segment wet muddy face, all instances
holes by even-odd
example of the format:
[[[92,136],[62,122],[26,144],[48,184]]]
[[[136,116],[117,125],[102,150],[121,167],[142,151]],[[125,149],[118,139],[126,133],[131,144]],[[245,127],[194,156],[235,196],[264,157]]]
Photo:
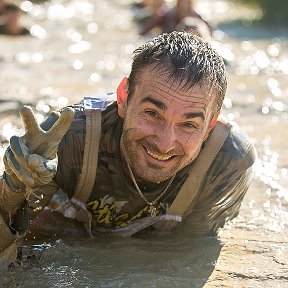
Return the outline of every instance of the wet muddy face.
[[[208,128],[211,117],[213,103],[208,99],[215,99],[203,92],[198,85],[189,89],[181,89],[179,83],[175,81],[167,81],[167,76],[150,70],[147,67],[141,76],[142,79],[136,84],[135,92],[125,109],[124,123],[122,136],[122,140],[126,157],[134,172],[137,177],[147,181],[158,183],[164,181],[173,176],[176,172],[195,159],[199,152],[202,144],[208,133]]]

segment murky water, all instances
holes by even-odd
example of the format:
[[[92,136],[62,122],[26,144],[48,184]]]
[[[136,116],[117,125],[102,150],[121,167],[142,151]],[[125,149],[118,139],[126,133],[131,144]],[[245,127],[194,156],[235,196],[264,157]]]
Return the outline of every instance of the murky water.
[[[131,239],[125,239],[109,236],[100,236],[94,240],[80,240],[76,243],[65,240],[34,247],[35,255],[24,261],[22,265],[1,276],[0,287],[88,287],[262,287],[288,287],[288,261],[286,256],[288,251],[287,229],[288,217],[288,161],[287,141],[288,137],[288,35],[281,31],[248,28],[250,22],[246,20],[244,28],[234,23],[219,25],[227,34],[218,31],[216,37],[225,57],[229,62],[229,86],[223,112],[229,119],[238,122],[253,140],[258,151],[259,161],[256,170],[256,177],[242,205],[240,216],[222,230],[218,238],[193,239],[185,228],[177,230],[174,235],[144,235]],[[27,1],[21,3],[28,14],[27,23],[32,26],[35,37],[17,39],[0,36],[0,156],[4,151],[11,135],[23,133],[17,112],[21,103],[30,104],[37,110],[39,121],[52,110],[80,100],[85,95],[114,91],[121,78],[129,73],[131,52],[144,40],[138,37],[132,11],[127,5],[128,1],[83,0],[63,1],[33,5]],[[224,19],[231,21],[239,16],[239,10],[229,8],[229,2],[207,0],[199,2],[199,8],[214,24]],[[4,167],[0,161],[0,171]],[[257,17],[257,11],[251,15]]]

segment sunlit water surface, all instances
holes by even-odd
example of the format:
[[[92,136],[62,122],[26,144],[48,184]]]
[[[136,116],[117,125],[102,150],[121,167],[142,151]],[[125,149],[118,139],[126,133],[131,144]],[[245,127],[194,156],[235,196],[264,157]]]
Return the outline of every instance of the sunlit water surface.
[[[0,276],[0,286],[7,287],[204,287],[288,287],[287,234],[288,215],[287,211],[288,157],[287,145],[288,133],[288,85],[288,62],[287,35],[264,29],[249,29],[250,22],[249,17],[259,17],[259,10],[250,14],[229,6],[229,1],[202,1],[198,8],[211,22],[216,24],[223,20],[231,21],[242,15],[246,19],[242,28],[234,23],[218,25],[224,30],[215,33],[215,45],[228,61],[229,85],[223,112],[230,120],[239,123],[252,139],[258,151],[259,160],[256,166],[256,177],[243,203],[239,217],[225,227],[217,238],[193,239],[187,226],[177,230],[174,235],[142,235],[136,238],[126,239],[109,236],[100,236],[93,240],[80,240],[76,242],[62,240],[31,247],[25,247],[26,255],[32,254],[21,265]],[[133,21],[133,10],[127,5],[130,1],[79,1],[59,1],[34,4],[28,1],[22,2],[22,8],[27,11],[26,24],[32,26],[32,38],[12,38],[1,36],[0,41],[0,156],[2,156],[12,135],[23,133],[17,110],[23,103],[34,106],[39,122],[53,110],[78,101],[84,96],[106,91],[114,92],[120,79],[129,73],[132,51],[145,40],[137,36],[137,29]],[[4,167],[0,161],[0,171]]]

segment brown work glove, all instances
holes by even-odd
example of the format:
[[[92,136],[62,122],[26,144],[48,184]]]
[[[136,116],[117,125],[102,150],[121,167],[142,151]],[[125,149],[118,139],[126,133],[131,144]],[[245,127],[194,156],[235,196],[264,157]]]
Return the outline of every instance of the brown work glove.
[[[37,191],[37,187],[50,183],[56,174],[57,168],[57,152],[59,144],[70,126],[75,112],[69,108],[63,109],[61,114],[56,112],[50,117],[40,126],[38,125],[31,107],[25,106],[21,109],[20,114],[26,131],[25,135],[20,137],[14,136],[10,138],[10,146],[6,151],[3,159],[5,167],[5,172],[4,179],[9,189],[4,190],[4,196],[2,190],[2,205],[4,205],[6,211],[13,214],[26,197],[27,198],[32,191]]]

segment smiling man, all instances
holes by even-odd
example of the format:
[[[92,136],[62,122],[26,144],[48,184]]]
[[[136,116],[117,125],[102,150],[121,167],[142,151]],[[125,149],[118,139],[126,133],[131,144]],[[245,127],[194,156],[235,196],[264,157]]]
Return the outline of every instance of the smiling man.
[[[125,156],[125,160],[130,166],[137,176],[146,181],[154,182],[158,184],[174,176],[179,171],[194,160],[200,151],[202,144],[215,124],[218,114],[213,109],[215,96],[202,91],[201,87],[197,84],[191,87],[179,89],[181,85],[179,80],[166,80],[169,75],[165,75],[164,67],[156,72],[148,66],[142,73],[143,80],[136,84],[135,92],[127,105],[127,97],[122,104],[120,98],[118,113],[124,119],[124,123],[121,141],[121,150]]]
[[[6,235],[1,247],[5,248],[21,234],[25,235],[28,227],[23,227],[23,215],[29,210],[29,217],[35,218],[31,229],[45,229],[49,220],[49,226],[44,234],[49,238],[49,233],[58,236],[72,232],[72,227],[83,224],[87,231],[93,234],[98,231],[113,232],[125,235],[132,235],[144,229],[170,229],[176,223],[187,225],[192,234],[204,236],[214,234],[229,220],[237,215],[243,198],[252,180],[252,165],[255,160],[255,151],[253,146],[237,125],[228,123],[219,116],[227,85],[225,67],[221,57],[203,39],[184,32],[160,35],[135,50],[130,76],[122,80],[115,95],[85,99],[79,104],[53,114],[39,127],[36,123],[31,108],[25,107],[20,111],[27,133],[21,137],[13,137],[4,157],[6,169],[0,183],[2,191],[0,201],[2,217],[1,235]],[[67,195],[69,200],[52,211],[42,208],[51,206],[51,199],[60,188]]]

